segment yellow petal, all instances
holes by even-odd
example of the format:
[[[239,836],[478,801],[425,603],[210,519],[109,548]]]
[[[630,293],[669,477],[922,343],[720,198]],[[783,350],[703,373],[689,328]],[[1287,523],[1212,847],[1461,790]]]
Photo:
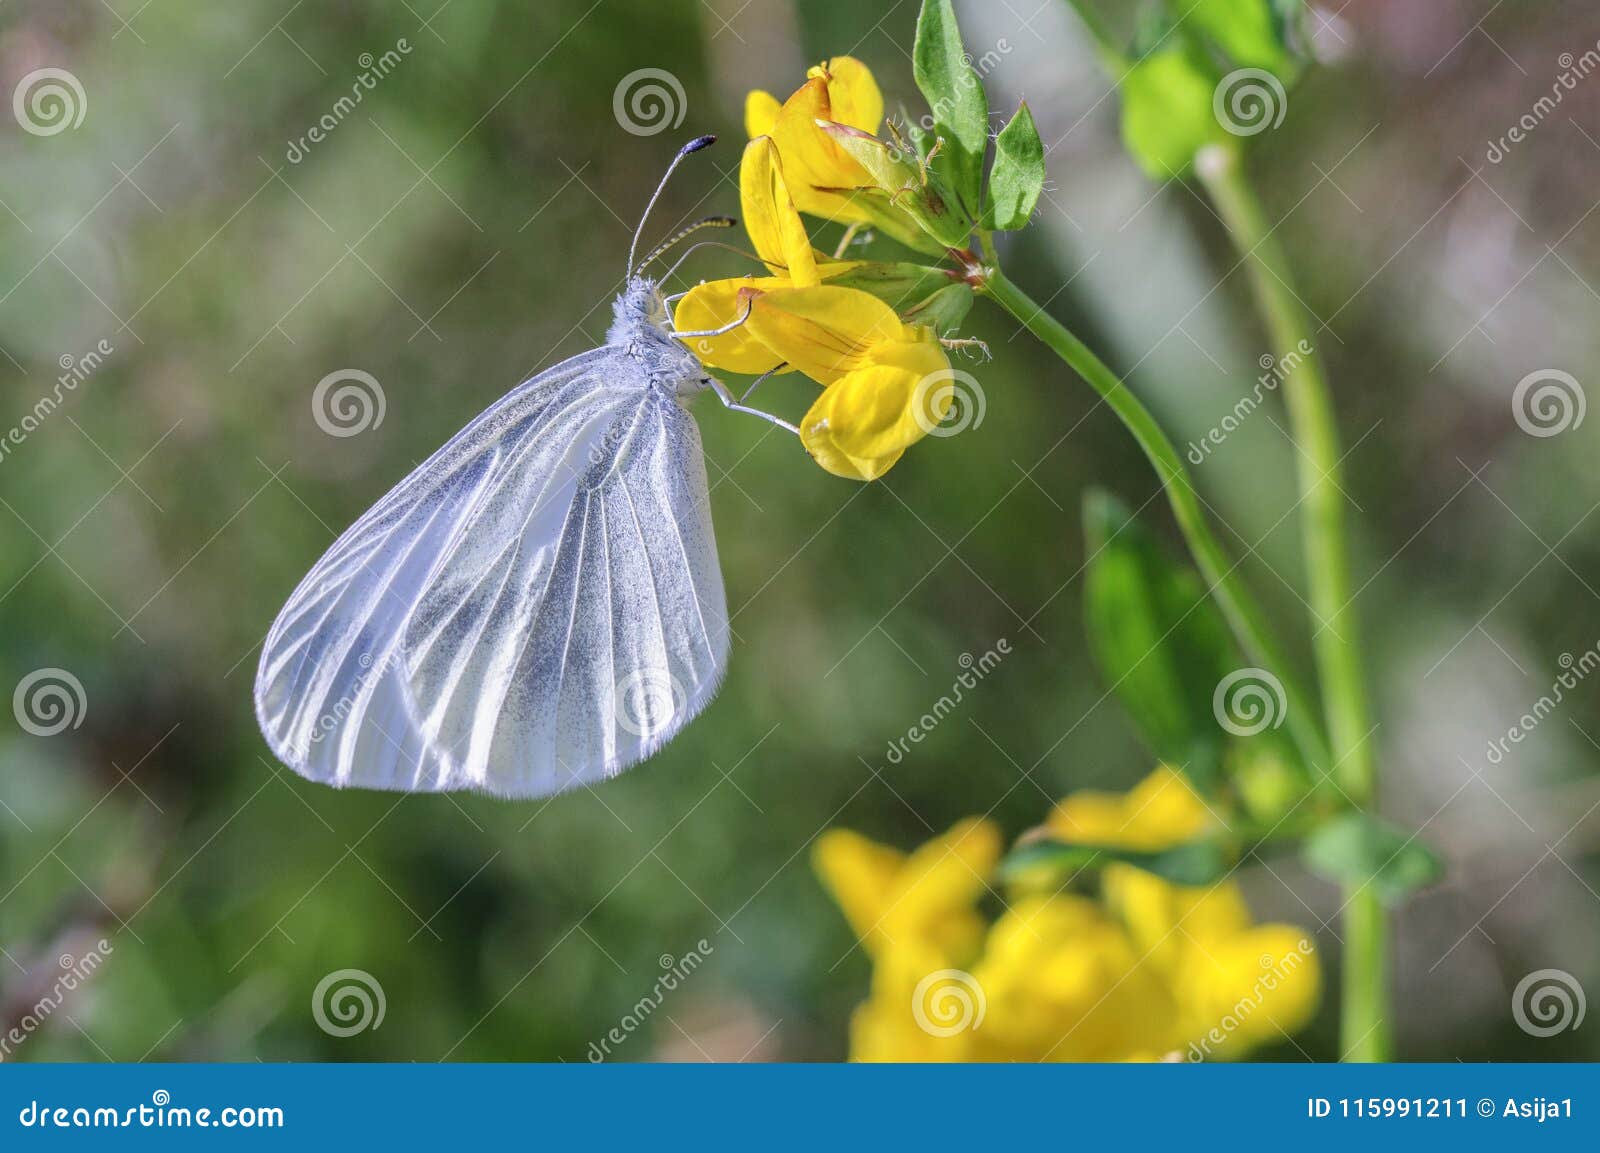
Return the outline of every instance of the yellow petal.
[[[1163,764],[1125,795],[1086,790],[1075,793],[1059,803],[1047,822],[1053,833],[1065,841],[1155,852],[1201,836],[1215,821],[1205,804],[1182,774]]]
[[[745,124],[747,136],[753,138],[771,134],[781,105],[777,98],[765,91],[753,90],[747,94],[745,105]]]
[[[998,828],[988,821],[973,818],[960,822],[945,834],[919,847],[905,860],[880,919],[884,936],[899,943],[918,942],[943,951],[951,959],[947,964],[964,964],[978,951],[986,926],[974,908],[998,860],[1003,845]]]
[[[1198,944],[1206,947],[1244,931],[1250,926],[1250,915],[1239,887],[1230,881],[1207,887],[1177,886],[1130,865],[1111,865],[1104,870],[1103,886],[1108,906],[1121,918],[1137,946],[1148,955],[1153,966],[1166,973],[1177,973],[1185,967]]]
[[[725,327],[737,320],[746,311],[746,292],[788,288],[787,279],[746,277],[707,282],[696,286],[677,304],[674,313],[674,325],[680,331],[709,331]],[[706,367],[755,376],[774,369],[784,360],[757,339],[746,322],[718,336],[686,338],[690,346]]]
[[[771,132],[783,157],[785,172],[790,180],[795,201],[802,211],[848,221],[868,219],[864,207],[853,205],[851,196],[842,191],[869,185],[867,172],[816,124],[833,119],[827,81],[818,76],[805,82],[781,107]]]
[[[882,120],[884,103],[880,90],[871,72],[861,61],[849,56],[833,57],[826,65],[814,67],[808,73],[808,77],[822,76],[826,81],[833,120],[875,135]]]
[[[746,127],[750,135],[772,135],[782,155],[785,175],[796,208],[803,213],[843,223],[867,224],[915,250],[943,255],[946,246],[924,232],[916,220],[874,189],[868,173],[819,126],[818,121],[842,124],[871,133],[882,120],[883,99],[869,71],[853,58],[841,57],[811,70],[809,79],[774,111],[773,100],[768,93],[751,93],[746,102]]]
[[[812,856],[815,870],[838,904],[858,938],[870,947],[875,946],[881,933],[878,923],[889,903],[896,878],[906,859],[903,853],[849,830],[833,829],[821,835],[814,845]]]
[[[1313,945],[1305,931],[1288,925],[1265,925],[1196,951],[1186,966],[1180,990],[1197,1049],[1207,1057],[1235,1058],[1258,1046],[1299,1031],[1315,1013],[1321,990],[1320,965]]]
[[[949,395],[935,396],[930,408],[930,394],[948,374],[948,360],[935,339],[908,342],[884,342],[870,348],[865,366],[845,375],[826,390],[802,425],[802,440],[808,446],[824,444],[856,462],[889,459],[889,464],[937,424],[940,401],[948,409]]]
[[[741,204],[745,228],[757,253],[776,276],[786,276],[798,287],[809,287],[819,283],[817,263],[808,235],[791,198],[781,170],[777,148],[770,137],[762,136],[750,141],[743,154],[740,173]]]
[[[831,384],[848,373],[868,364],[867,349],[880,342],[904,339],[908,330],[887,304],[860,290],[823,285],[815,287],[772,291],[757,297],[745,327],[769,349],[819,383]]]
[[[841,478],[865,482],[878,479],[895,464],[903,453],[903,449],[885,457],[873,458],[856,457],[844,451],[835,439],[829,414],[833,397],[831,387],[813,405],[801,422],[801,442],[808,454],[826,471]]]

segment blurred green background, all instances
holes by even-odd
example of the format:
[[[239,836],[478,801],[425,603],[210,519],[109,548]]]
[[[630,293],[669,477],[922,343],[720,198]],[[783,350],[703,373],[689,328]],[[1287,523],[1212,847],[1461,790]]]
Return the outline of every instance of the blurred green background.
[[[1114,490],[1175,541],[1153,474],[1091,390],[983,303],[966,326],[990,344],[981,425],[916,447],[885,481],[865,488],[825,475],[767,425],[698,403],[736,645],[721,697],[661,754],[605,787],[535,804],[331,791],[277,766],[257,733],[249,700],[257,645],[284,599],[332,537],[456,429],[520,379],[602,340],[635,219],[677,144],[704,131],[727,137],[677,176],[653,231],[708,212],[735,212],[743,92],[790,91],[809,62],[849,52],[873,66],[891,106],[918,107],[909,59],[916,3],[770,0],[186,4],[171,0],[12,0],[0,9],[3,94],[41,67],[67,68],[83,86],[83,123],[46,136],[0,121],[0,436],[103,340],[112,351],[0,460],[0,691],[47,667],[68,670],[85,690],[79,726],[36,737],[0,708],[0,1015],[9,1026],[101,936],[114,948],[101,970],[15,1052],[15,1059],[582,1059],[678,959],[708,941],[710,958],[611,1054],[617,1059],[837,1059],[869,968],[808,868],[808,844],[823,827],[846,824],[903,847],[985,811],[1015,836],[1071,788],[1128,786],[1152,765],[1084,652],[1079,500],[1092,483]],[[1425,832],[1451,870],[1398,918],[1398,1047],[1405,1058],[1556,1058],[1600,1056],[1600,1029],[1536,1039],[1514,1024],[1510,990],[1528,971],[1554,966],[1598,988],[1600,696],[1586,683],[1497,765],[1485,752],[1600,635],[1600,483],[1593,422],[1544,439],[1513,420],[1512,389],[1531,371],[1561,368],[1587,383],[1600,300],[1600,79],[1587,78],[1496,164],[1485,153],[1600,36],[1589,3],[1324,3],[1312,22],[1321,57],[1250,158],[1330,363],[1343,429],[1386,814]],[[998,111],[1027,96],[1048,145],[1051,181],[1033,229],[1009,238],[1008,271],[1123,370],[1184,447],[1228,413],[1267,349],[1218,221],[1188,185],[1150,185],[1119,149],[1115,97],[1064,2],[957,3]],[[1224,537],[1306,658],[1290,446],[1276,398],[1195,470]],[[1338,894],[1285,859],[1242,870],[1255,914],[1315,928],[1335,969]],[[345,1040],[318,1029],[309,1003],[320,979],[345,967],[371,972],[387,995],[383,1025]],[[362,369],[382,383],[385,419],[355,437],[330,438],[312,417],[313,387],[338,369]],[[682,87],[681,122],[637,135],[613,115],[618,83],[639,68],[666,69]],[[1000,637],[1013,651],[930,737],[894,764],[887,748]],[[292,148],[402,38],[410,48],[322,141]],[[674,283],[747,270],[735,256],[705,248]],[[765,404],[794,417],[810,398],[803,380],[764,385]],[[1300,1045],[1317,1058],[1338,1057],[1331,1002]]]

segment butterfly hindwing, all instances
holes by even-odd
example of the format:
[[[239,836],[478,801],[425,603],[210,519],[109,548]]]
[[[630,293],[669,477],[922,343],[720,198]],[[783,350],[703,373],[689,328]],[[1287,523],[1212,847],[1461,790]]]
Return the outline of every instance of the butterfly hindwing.
[[[618,772],[651,752],[700,710],[716,690],[727,656],[727,612],[711,527],[704,465],[695,421],[668,391],[652,388],[638,362],[614,345],[561,364],[509,393],[397,486],[332,546],[291,597],[265,641],[256,690],[260,723],[278,755],[304,776],[331,784],[414,790],[476,789],[509,796],[540,796]]]

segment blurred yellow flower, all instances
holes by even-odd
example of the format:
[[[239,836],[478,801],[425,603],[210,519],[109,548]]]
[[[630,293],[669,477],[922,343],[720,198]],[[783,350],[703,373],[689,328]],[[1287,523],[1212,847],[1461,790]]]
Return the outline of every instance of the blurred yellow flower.
[[[971,959],[981,941],[985,926],[975,907],[1001,854],[1002,843],[999,831],[990,821],[969,818],[908,855],[849,830],[833,829],[819,837],[813,851],[814,865],[869,955],[877,958],[897,944],[925,945],[958,962]]]
[[[1295,1032],[1310,1020],[1320,997],[1320,966],[1307,932],[1284,924],[1254,927],[1241,890],[1229,879],[1210,886],[1179,886],[1128,864],[1107,864],[1102,874],[1105,903],[1121,920],[1139,949],[1174,989],[1185,1014],[1184,1033],[1202,1056],[1237,1056],[1258,1045]],[[1223,830],[1223,822],[1181,773],[1163,764],[1125,795],[1082,790],[1059,803],[1046,822],[1051,834],[1061,841],[1144,851],[1160,851]],[[1205,1041],[1215,1029],[1221,1038]]]
[[[988,928],[976,908],[999,856],[999,835],[987,821],[970,820],[908,855],[842,829],[825,834],[816,847],[814,864],[874,963],[870,997],[852,1017],[850,1051],[854,1060],[919,1061],[1234,1059],[1304,1027],[1320,998],[1320,967],[1308,933],[1288,925],[1253,925],[1238,886],[1182,887],[1123,863],[1104,868],[1102,901],[1064,892],[1017,895]],[[1125,795],[1081,791],[1060,802],[1047,822],[1053,836],[1084,844],[1155,852],[1203,835],[1222,824],[1180,774],[1163,766]]]

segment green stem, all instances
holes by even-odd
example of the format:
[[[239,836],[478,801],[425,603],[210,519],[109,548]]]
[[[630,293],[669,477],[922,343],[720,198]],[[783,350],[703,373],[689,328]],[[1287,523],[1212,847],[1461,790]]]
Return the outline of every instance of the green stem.
[[[1366,810],[1376,807],[1376,770],[1369,742],[1370,723],[1351,588],[1337,423],[1310,319],[1292,288],[1291,269],[1232,147],[1207,148],[1196,160],[1196,172],[1209,191],[1248,270],[1256,302],[1271,337],[1298,456],[1302,536],[1309,603],[1315,629],[1313,643],[1334,761],[1327,769],[1354,804]],[[1342,1030],[1346,1059],[1368,1061],[1388,1060],[1392,1047],[1387,1008],[1387,927],[1383,909],[1371,884],[1347,892]]]
[[[1258,608],[1237,576],[1237,568],[1213,536],[1183,459],[1146,408],[1115,373],[1063,325],[1050,316],[999,269],[988,236],[982,236],[986,258],[981,289],[1085,379],[1096,390],[1140,445],[1161,480],[1179,527],[1205,580],[1248,657],[1275,674],[1285,691],[1287,720],[1293,740],[1310,763],[1325,764],[1327,747],[1313,708],[1293,677]]]

